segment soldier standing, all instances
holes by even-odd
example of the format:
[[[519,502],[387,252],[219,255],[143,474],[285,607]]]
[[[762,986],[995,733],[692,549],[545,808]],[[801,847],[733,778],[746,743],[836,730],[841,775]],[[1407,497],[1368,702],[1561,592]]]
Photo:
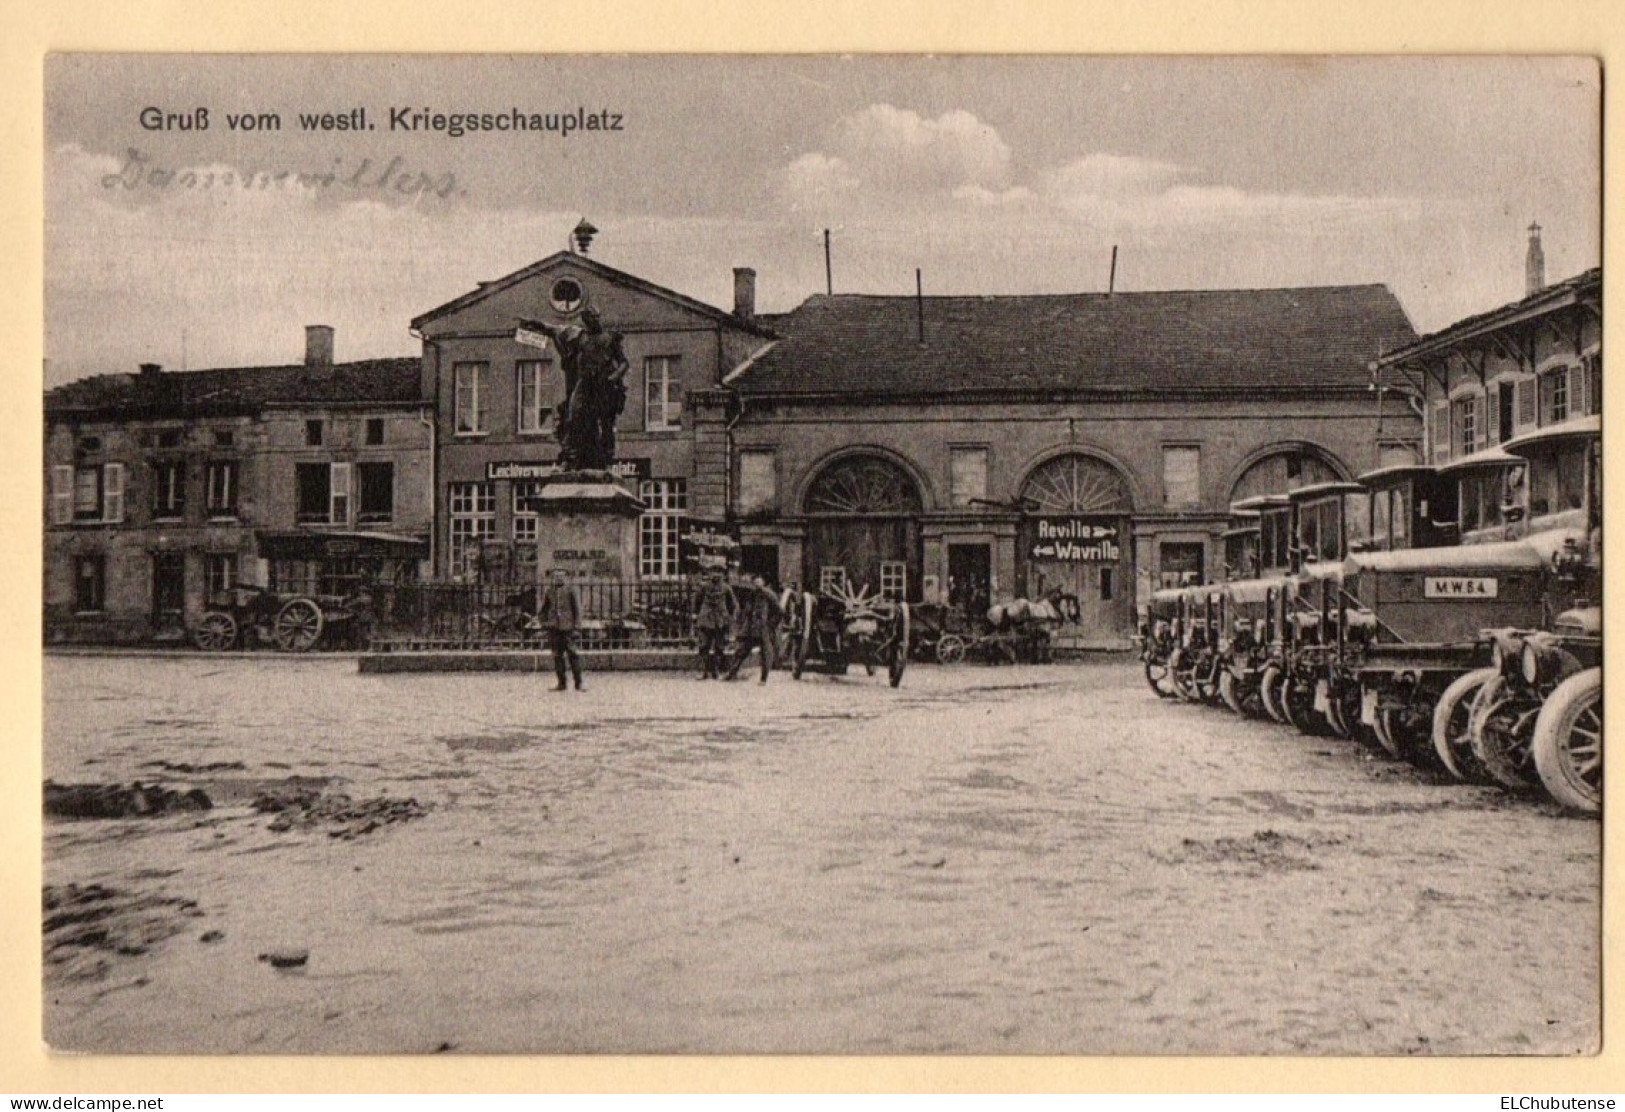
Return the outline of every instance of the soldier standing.
[[[575,586],[567,581],[563,568],[553,568],[537,611],[537,618],[547,634],[557,678],[556,692],[566,690],[566,667],[567,663],[577,691],[583,690],[581,663],[574,642],[581,620],[581,602]]]
[[[776,632],[782,615],[782,609],[776,592],[768,588],[762,576],[754,574],[745,589],[740,603],[741,629],[738,651],[727,676],[727,680],[735,680],[753,648],[759,650],[761,659],[760,683],[765,683],[774,664]]]
[[[701,679],[720,678],[726,658],[725,647],[728,629],[738,604],[732,589],[725,583],[721,569],[712,569],[695,596],[695,627],[698,637],[702,668]]]

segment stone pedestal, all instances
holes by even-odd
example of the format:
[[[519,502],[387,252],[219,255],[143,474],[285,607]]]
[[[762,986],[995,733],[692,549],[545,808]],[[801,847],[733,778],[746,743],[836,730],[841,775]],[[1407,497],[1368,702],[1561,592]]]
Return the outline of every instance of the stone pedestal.
[[[544,480],[529,504],[539,516],[538,574],[544,583],[552,568],[561,568],[572,578],[635,580],[638,567],[638,519],[645,505],[606,471],[564,472]]]

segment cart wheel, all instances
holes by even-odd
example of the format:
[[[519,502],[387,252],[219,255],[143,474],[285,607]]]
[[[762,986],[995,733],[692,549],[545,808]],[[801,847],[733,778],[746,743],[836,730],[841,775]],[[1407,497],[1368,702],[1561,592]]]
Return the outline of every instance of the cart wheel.
[[[1560,803],[1573,809],[1592,814],[1600,813],[1602,792],[1602,707],[1600,699],[1601,669],[1597,668],[1581,672],[1562,681],[1545,700],[1534,727],[1533,754],[1537,770],[1549,793]]]
[[[235,646],[238,634],[238,627],[236,621],[230,614],[220,611],[211,611],[204,614],[192,629],[192,640],[196,647],[203,651],[218,652],[230,650]]]
[[[305,652],[314,647],[321,635],[324,623],[321,608],[309,598],[294,598],[285,603],[276,616],[272,631],[273,642],[281,652]]]
[[[907,603],[899,603],[899,616],[894,620],[898,635],[893,640],[888,671],[890,686],[894,688],[899,686],[907,664],[911,632],[911,615]]]
[[[1540,783],[1533,761],[1531,742],[1534,720],[1540,707],[1510,693],[1504,679],[1497,675],[1482,687],[1473,702],[1468,730],[1472,750],[1492,778],[1508,790],[1519,791],[1531,789]]]
[[[966,644],[963,638],[954,634],[943,634],[938,640],[935,651],[936,658],[940,664],[955,664],[963,661],[966,653]]]
[[[1472,750],[1469,731],[1472,707],[1476,696],[1483,686],[1498,674],[1495,668],[1484,668],[1469,672],[1457,678],[1446,688],[1435,707],[1432,722],[1431,740],[1437,760],[1458,780],[1467,781],[1488,777],[1478,765]]]

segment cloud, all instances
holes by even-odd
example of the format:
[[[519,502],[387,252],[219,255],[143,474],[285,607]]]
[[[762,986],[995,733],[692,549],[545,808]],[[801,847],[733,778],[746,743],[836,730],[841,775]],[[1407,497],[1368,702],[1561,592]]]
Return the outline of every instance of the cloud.
[[[1045,185],[1051,194],[1066,197],[1089,197],[1119,199],[1144,196],[1166,190],[1188,171],[1175,164],[1152,159],[1106,153],[1092,153],[1057,168],[1046,175]]]
[[[995,128],[965,110],[951,110],[934,119],[888,104],[875,104],[839,120],[831,130],[829,149],[808,152],[793,160],[782,173],[782,195],[791,209],[821,211],[859,199],[871,204],[913,202],[924,196],[950,196],[962,190],[965,198],[980,201],[1000,194],[1009,182],[1012,152]]]

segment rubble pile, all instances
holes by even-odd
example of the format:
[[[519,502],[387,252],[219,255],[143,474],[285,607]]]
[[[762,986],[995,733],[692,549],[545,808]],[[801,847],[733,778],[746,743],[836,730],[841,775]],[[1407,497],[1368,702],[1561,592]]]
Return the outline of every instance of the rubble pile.
[[[59,784],[47,779],[44,785],[44,810],[46,815],[54,817],[108,819],[155,816],[175,812],[210,810],[213,805],[209,796],[200,788],[181,791],[135,781],[130,784]]]
[[[275,816],[268,825],[269,831],[284,832],[297,828],[307,830],[317,827],[330,827],[329,836],[348,840],[373,832],[382,826],[421,817],[429,810],[414,798],[396,799],[382,796],[372,800],[356,801],[341,793],[324,794],[319,788],[296,786],[274,791],[262,792],[254,798],[253,810]]]

